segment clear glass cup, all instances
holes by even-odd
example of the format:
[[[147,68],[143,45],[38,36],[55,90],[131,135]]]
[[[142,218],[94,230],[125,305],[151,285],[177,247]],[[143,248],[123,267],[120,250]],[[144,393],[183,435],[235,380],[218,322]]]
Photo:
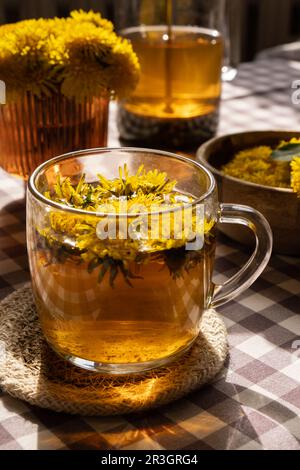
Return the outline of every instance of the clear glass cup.
[[[133,373],[165,365],[191,347],[199,332],[202,314],[206,309],[220,306],[248,288],[265,268],[272,250],[272,234],[268,223],[260,213],[250,207],[219,203],[214,176],[198,163],[182,156],[160,151],[132,148],[83,150],[60,156],[40,165],[29,179],[27,203],[27,241],[33,290],[36,304],[45,338],[55,351],[70,362],[86,369],[113,374]],[[148,170],[165,171],[170,180],[176,180],[176,193],[189,198],[185,207],[194,215],[200,215],[196,225],[197,243],[161,248],[159,235],[153,235],[155,243],[149,246],[149,240],[137,237],[137,250],[128,262],[128,246],[126,238],[108,234],[106,241],[108,248],[116,247],[109,256],[99,255],[100,240],[98,229],[104,218],[103,212],[88,212],[51,201],[44,194],[52,191],[59,175],[62,181],[67,176],[75,186],[84,173],[88,182],[95,182],[99,173],[109,179],[118,178],[118,171],[126,162],[129,174],[135,174],[141,164]],[[215,284],[212,279],[216,243],[215,234],[218,223],[243,224],[255,233],[256,247],[250,259],[238,273],[222,285]],[[170,216],[175,221],[176,207],[144,213],[143,217],[165,220]],[[121,228],[126,217],[134,223],[140,217],[140,213],[112,213],[107,216]],[[77,223],[85,237],[85,226],[94,243],[82,245],[69,231]]]
[[[224,60],[222,70],[222,81],[227,82],[232,81],[236,77],[238,70],[237,70],[240,58],[241,40],[241,22],[236,21],[236,16],[241,14],[241,5],[240,0],[226,0],[225,8],[226,16],[223,27],[224,55]]]
[[[215,135],[218,125],[219,107],[221,91],[221,76],[224,52],[224,42],[228,44],[228,38],[224,41],[225,25],[225,0],[188,0],[183,2],[178,0],[165,0],[153,2],[152,0],[117,0],[116,5],[116,21],[120,34],[130,40],[141,64],[141,76],[138,86],[131,96],[120,102],[118,117],[118,126],[121,138],[126,141],[160,148],[191,149]]]

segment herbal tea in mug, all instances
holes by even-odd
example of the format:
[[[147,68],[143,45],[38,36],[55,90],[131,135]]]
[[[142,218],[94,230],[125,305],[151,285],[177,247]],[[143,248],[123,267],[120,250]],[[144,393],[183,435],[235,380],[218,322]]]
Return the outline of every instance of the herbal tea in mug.
[[[259,239],[258,248],[252,263],[245,266],[237,277],[223,287],[214,285],[212,278],[215,250],[215,231],[220,215],[214,181],[211,175],[197,163],[176,155],[140,149],[96,149],[71,154],[51,160],[37,169],[29,181],[27,230],[31,272],[34,295],[44,335],[55,351],[75,364],[89,369],[112,373],[127,373],[140,371],[166,364],[188,349],[199,334],[202,313],[206,309],[229,299],[255,279],[267,262],[271,245],[269,229],[263,217],[252,209],[240,207],[234,209],[228,206],[222,209],[229,219],[236,220],[233,216],[241,214],[248,219],[250,228],[255,224]]]

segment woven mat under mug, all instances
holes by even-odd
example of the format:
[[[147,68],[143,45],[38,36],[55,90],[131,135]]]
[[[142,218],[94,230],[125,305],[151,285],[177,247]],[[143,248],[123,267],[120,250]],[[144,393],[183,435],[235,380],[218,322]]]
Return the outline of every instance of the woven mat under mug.
[[[117,376],[109,376],[83,370],[72,365],[61,359],[52,351],[43,338],[33,300],[31,287],[28,285],[8,296],[0,304],[0,386],[2,390],[17,398],[23,399],[31,404],[61,412],[84,415],[114,415],[140,411],[166,404],[177,399],[198,388],[215,377],[222,367],[226,358],[228,350],[225,325],[215,310],[205,312],[202,319],[201,330],[198,338],[190,350],[177,361],[165,367],[137,375]]]

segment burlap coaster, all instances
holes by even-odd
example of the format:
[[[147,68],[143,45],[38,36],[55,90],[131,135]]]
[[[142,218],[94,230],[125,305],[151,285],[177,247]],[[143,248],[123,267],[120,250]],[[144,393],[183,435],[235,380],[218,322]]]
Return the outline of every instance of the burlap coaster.
[[[62,360],[52,351],[43,338],[32,297],[31,289],[28,285],[8,296],[0,305],[0,387],[6,392],[31,404],[57,411],[83,415],[114,415],[140,411],[166,404],[179,398],[196,389],[213,378],[221,370],[228,351],[225,326],[218,314],[213,309],[204,314],[201,326],[201,333],[191,349],[179,360],[168,367],[133,376],[108,376],[82,370]]]

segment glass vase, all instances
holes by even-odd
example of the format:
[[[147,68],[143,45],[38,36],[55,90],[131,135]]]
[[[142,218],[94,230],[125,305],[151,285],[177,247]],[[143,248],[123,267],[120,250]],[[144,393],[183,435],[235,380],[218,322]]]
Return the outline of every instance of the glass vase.
[[[79,103],[75,98],[70,99],[58,93],[47,96],[38,97],[28,92],[16,101],[0,106],[0,165],[8,172],[26,179],[37,166],[56,155],[79,149],[106,146],[107,142],[108,118],[108,110],[109,100],[99,97]]]

